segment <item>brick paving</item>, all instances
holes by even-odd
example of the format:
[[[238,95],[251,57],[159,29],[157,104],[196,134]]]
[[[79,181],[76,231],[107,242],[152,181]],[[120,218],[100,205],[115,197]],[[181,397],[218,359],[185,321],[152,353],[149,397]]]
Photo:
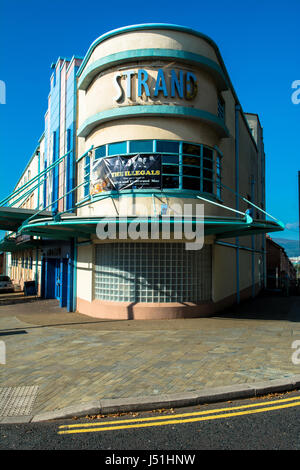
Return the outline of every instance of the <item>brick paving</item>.
[[[211,318],[150,321],[126,321],[100,320],[76,313],[69,313],[59,307],[55,300],[18,299],[14,304],[6,299],[2,304],[0,295],[0,340],[5,341],[6,349],[6,365],[0,364],[0,387],[29,387],[38,386],[38,393],[32,408],[32,414],[49,411],[98,399],[144,396],[193,391],[211,387],[286,378],[300,373],[300,366],[292,363],[292,342],[300,338],[300,297],[263,297],[247,302]]]

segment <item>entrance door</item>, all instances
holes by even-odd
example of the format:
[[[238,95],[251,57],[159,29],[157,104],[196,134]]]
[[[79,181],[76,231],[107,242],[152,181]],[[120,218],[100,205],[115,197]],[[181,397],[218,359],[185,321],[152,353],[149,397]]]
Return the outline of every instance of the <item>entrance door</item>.
[[[54,259],[56,260],[53,260],[55,264],[54,268],[55,272],[55,298],[58,300],[60,300],[61,296],[61,279],[60,264],[60,260],[58,259]]]
[[[60,260],[60,307],[66,307],[67,305],[68,291],[68,259],[65,258]]]
[[[54,298],[60,301],[60,307],[67,307],[68,287],[68,261],[66,257],[61,259],[57,258],[49,258],[45,260],[45,298]]]

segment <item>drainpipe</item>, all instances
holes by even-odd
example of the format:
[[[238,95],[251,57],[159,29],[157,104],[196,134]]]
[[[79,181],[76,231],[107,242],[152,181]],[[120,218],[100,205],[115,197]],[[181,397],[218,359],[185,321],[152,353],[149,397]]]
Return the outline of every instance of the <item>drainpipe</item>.
[[[39,176],[38,180],[37,197],[37,209],[39,209],[40,199],[40,176]],[[40,175],[40,155],[40,151],[37,152],[38,160],[38,175]]]
[[[252,298],[256,297],[255,296],[255,260],[254,249],[255,239],[253,234],[251,237],[251,239],[252,255]],[[255,181],[253,175],[251,178],[251,198],[252,204],[254,201],[254,189]],[[252,208],[252,209],[254,213],[254,208]]]
[[[38,291],[38,248],[36,248],[36,265],[35,278],[35,282],[37,293]],[[37,207],[36,205],[37,210],[39,209],[40,199],[40,176],[38,179],[37,198]],[[37,152],[38,160],[38,174],[40,174],[40,151]]]
[[[75,261],[74,257],[75,253],[74,247],[75,243],[73,238],[70,243],[70,253],[68,257],[68,287],[67,304],[67,308],[68,312],[72,312],[75,310],[74,307],[74,279]]]
[[[78,239],[74,238],[73,245],[73,293],[72,306],[72,310],[70,310],[74,312],[76,311],[77,303],[77,249],[78,251],[77,244],[77,240]]]
[[[35,259],[36,263],[34,264],[36,264],[35,269],[36,267],[35,272],[35,283],[37,292],[38,294],[38,248],[36,248],[36,261]]]
[[[236,105],[235,108],[235,182],[236,204],[236,210],[239,211],[239,121],[240,105]],[[239,237],[236,237],[236,243],[237,247],[236,250],[236,285],[237,295],[236,299],[238,305],[240,302],[240,271],[239,264],[240,266],[239,257]]]

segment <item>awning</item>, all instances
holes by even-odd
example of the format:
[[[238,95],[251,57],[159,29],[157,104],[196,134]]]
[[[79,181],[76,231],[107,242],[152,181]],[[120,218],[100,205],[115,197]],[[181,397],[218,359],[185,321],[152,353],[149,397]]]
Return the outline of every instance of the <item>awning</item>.
[[[273,221],[259,220],[254,220],[246,213],[244,217],[219,217],[207,216],[202,219],[198,219],[191,217],[190,219],[184,218],[165,217],[161,216],[154,218],[133,217],[121,218],[62,216],[58,221],[51,218],[45,218],[33,219],[19,228],[20,233],[64,240],[75,237],[80,238],[89,239],[92,234],[96,234],[98,224],[105,226],[108,224],[115,224],[117,228],[122,224],[129,226],[131,222],[149,225],[149,231],[153,222],[158,223],[160,228],[165,224],[170,224],[170,230],[172,231],[176,224],[182,224],[189,221],[194,231],[197,224],[204,224],[204,235],[214,235],[219,239],[255,235],[261,233],[265,233],[284,230],[284,225]]]
[[[4,206],[5,207],[0,207],[0,230],[11,231],[16,232],[21,225],[28,219],[36,213],[36,210],[32,209],[28,209],[8,207]],[[40,216],[46,216],[51,217],[51,211],[44,211],[40,213]]]
[[[33,239],[33,237],[28,235],[20,235],[18,236],[6,236],[1,240],[0,241],[0,252],[2,251],[11,252],[33,248],[35,248],[39,246],[40,242],[39,240]]]

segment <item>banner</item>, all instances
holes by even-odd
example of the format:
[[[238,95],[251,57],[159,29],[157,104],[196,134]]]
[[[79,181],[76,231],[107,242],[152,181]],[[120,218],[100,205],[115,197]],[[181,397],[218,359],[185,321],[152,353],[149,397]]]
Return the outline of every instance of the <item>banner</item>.
[[[118,156],[102,158],[93,162],[91,169],[91,194],[98,194],[102,192],[114,190],[119,191],[127,189],[143,189],[152,188],[161,189],[161,155],[138,154],[133,156]]]

